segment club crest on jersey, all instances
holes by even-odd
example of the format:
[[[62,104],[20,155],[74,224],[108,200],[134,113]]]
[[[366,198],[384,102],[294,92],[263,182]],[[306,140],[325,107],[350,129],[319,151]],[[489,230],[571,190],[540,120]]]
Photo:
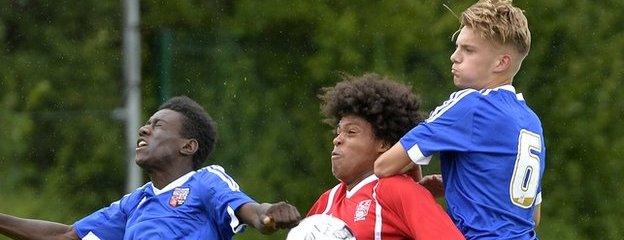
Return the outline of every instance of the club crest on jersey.
[[[364,200],[359,202],[356,209],[354,218],[354,222],[364,220],[368,214],[368,213],[372,200],[368,199],[370,200]]]
[[[177,207],[183,205],[186,200],[188,195],[190,191],[190,188],[183,188],[179,187],[174,189],[172,196],[169,202],[170,206],[175,207]]]

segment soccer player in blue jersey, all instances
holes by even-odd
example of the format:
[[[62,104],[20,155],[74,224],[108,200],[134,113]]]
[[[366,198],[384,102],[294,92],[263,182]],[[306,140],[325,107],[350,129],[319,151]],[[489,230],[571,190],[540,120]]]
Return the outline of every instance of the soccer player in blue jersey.
[[[529,51],[531,38],[526,17],[521,9],[514,7],[510,0],[482,0],[468,8],[461,16],[461,26],[456,39],[456,49],[451,57],[454,84],[462,90],[451,94],[448,100],[431,112],[429,118],[402,137],[399,142],[375,161],[375,175],[382,177],[396,174],[414,164],[421,165],[428,164],[433,153],[440,153],[444,192],[449,213],[457,226],[468,239],[537,239],[535,228],[539,222],[541,198],[541,181],[544,171],[546,152],[542,127],[538,116],[529,108],[521,94],[517,93],[512,85],[513,79]]]
[[[241,231],[247,223],[267,235],[281,228],[291,228],[298,224],[300,216],[296,208],[289,204],[281,202],[274,204],[265,203],[259,204],[242,192],[236,182],[219,166],[214,165],[202,168],[200,166],[212,151],[216,140],[216,131],[213,121],[201,106],[188,97],[175,97],[164,103],[145,125],[140,128],[136,151],[136,163],[150,176],[150,182],[123,197],[118,201],[78,221],[72,226],[45,221],[26,219],[0,214],[0,233],[16,239],[86,239],[90,240],[145,239],[231,239],[234,234]]]

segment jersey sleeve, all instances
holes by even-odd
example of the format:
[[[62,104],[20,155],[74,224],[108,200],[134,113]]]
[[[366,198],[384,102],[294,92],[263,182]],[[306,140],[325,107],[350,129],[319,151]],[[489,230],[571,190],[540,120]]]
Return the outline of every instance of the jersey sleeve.
[[[379,185],[375,191],[382,207],[388,209],[396,218],[399,222],[395,224],[413,239],[465,239],[444,210],[427,190],[407,176],[403,175],[397,175],[392,177],[380,179]]]
[[[73,226],[78,236],[82,239],[123,239],[124,237],[127,215],[122,206],[127,202],[129,195],[126,195],[120,200],[111,204],[110,206],[103,208],[76,222]]]
[[[451,94],[451,98],[438,107],[431,113],[429,118],[411,130],[400,139],[401,144],[412,161],[417,164],[422,165],[428,164],[432,154],[443,151],[465,151],[470,148],[472,143],[471,139],[473,131],[473,116],[480,94],[476,91],[471,89],[467,89]]]
[[[207,191],[203,201],[207,211],[213,213],[213,218],[221,231],[223,236],[229,236],[235,233],[241,232],[245,226],[237,217],[236,214],[237,210],[243,205],[247,203],[254,202],[251,198],[241,191],[239,185],[228,175],[227,175],[222,167],[216,165],[212,165],[202,169],[201,173],[202,180],[207,187]]]

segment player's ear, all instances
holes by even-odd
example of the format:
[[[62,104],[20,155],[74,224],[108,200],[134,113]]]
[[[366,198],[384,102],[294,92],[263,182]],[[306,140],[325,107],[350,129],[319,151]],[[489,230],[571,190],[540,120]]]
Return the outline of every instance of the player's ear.
[[[388,150],[393,146],[393,144],[386,141],[380,140],[380,144],[379,142],[377,151],[380,153],[386,152]]]
[[[180,150],[180,152],[182,155],[191,156],[195,154],[195,153],[198,149],[198,143],[196,139],[186,139],[184,144]]]
[[[512,55],[508,53],[503,53],[503,54],[499,56],[494,67],[493,71],[496,73],[500,73],[508,71],[511,67],[512,63]]]

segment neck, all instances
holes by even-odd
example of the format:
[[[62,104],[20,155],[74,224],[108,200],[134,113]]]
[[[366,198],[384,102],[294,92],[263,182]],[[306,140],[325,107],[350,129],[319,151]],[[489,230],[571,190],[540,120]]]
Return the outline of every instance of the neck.
[[[154,187],[161,189],[182,176],[194,170],[189,166],[185,167],[179,167],[177,168],[173,167],[160,171],[156,170],[152,171],[148,171],[149,177]]]
[[[507,85],[511,85],[513,79],[511,78],[502,78],[498,79],[493,79],[492,81],[488,82],[484,88],[485,89],[493,89],[502,86]]]
[[[347,184],[347,190],[352,190],[353,188],[354,187],[361,182],[361,181],[370,176],[373,174],[373,170],[370,170],[365,172],[348,183],[344,182]]]

